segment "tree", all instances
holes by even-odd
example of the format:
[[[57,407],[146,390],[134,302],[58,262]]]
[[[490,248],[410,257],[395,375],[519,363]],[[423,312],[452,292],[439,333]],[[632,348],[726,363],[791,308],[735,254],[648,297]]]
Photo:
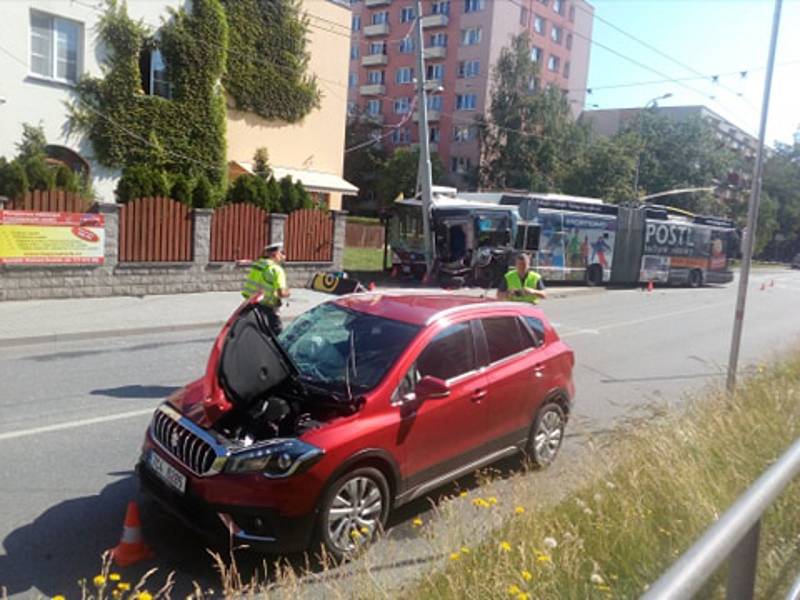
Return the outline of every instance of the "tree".
[[[19,160],[26,161],[32,158],[39,157],[43,158],[47,155],[45,150],[47,144],[45,135],[41,125],[35,126],[27,123],[23,123],[23,131],[22,140],[16,144]]]
[[[767,258],[787,261],[800,251],[800,144],[792,147],[779,147],[773,155],[765,163],[762,181],[763,192],[759,214],[759,227],[755,244],[760,248],[758,253]],[[769,207],[765,207],[765,196],[769,197],[774,204],[774,228],[770,229]],[[762,223],[761,216],[766,213],[766,223]]]
[[[34,155],[21,160],[25,170],[30,190],[50,190],[55,188],[55,174],[45,161],[43,155]]]
[[[281,191],[281,204],[280,208],[283,213],[287,214],[299,208],[301,200],[298,195],[298,191],[293,182],[292,177],[288,175],[281,179],[279,183]]]
[[[509,47],[503,48],[493,72],[490,109],[484,118],[477,121],[481,143],[481,158],[478,177],[481,187],[500,189],[512,188],[539,191],[551,191],[557,189],[561,173],[571,165],[587,135],[585,129],[574,122],[567,100],[560,90],[554,87],[538,90],[538,65],[531,59],[530,38],[526,33],[513,38]]]
[[[268,148],[262,147],[256,150],[253,157],[253,172],[263,178],[268,179],[272,174],[269,164]]]
[[[63,164],[59,164],[55,171],[54,183],[56,188],[64,190],[68,192],[78,192],[81,188],[80,177],[65,165]]]
[[[5,159],[0,156],[0,195],[12,199],[22,198],[28,190],[29,186],[25,170],[17,159],[7,164]]]
[[[633,182],[635,170],[635,159],[633,149],[624,138],[610,138],[598,137],[582,150],[570,168],[562,172],[561,189],[564,193],[575,195],[600,198],[608,202],[616,203],[634,199]]]
[[[373,143],[376,138],[382,134],[382,127],[358,109],[348,119],[345,137],[344,178],[359,188],[358,196],[349,202],[349,206],[353,207],[353,213],[365,212],[364,206],[374,203],[377,198],[377,189],[378,175],[387,157],[387,153],[379,143]]]
[[[269,203],[267,210],[270,212],[280,211],[281,207],[281,188],[275,178],[271,176],[267,182],[268,198]]]
[[[379,172],[376,186],[377,196],[382,207],[390,207],[398,196],[413,197],[416,192],[417,177],[419,166],[419,149],[397,148],[389,159],[382,166]],[[436,152],[431,154],[431,161],[432,177],[434,184],[444,183],[445,170],[441,160]]]
[[[257,181],[259,178],[255,176],[247,174],[243,174],[236,178],[229,188],[227,196],[228,201],[234,203],[248,203],[255,204],[258,196]]]
[[[191,205],[192,201],[193,182],[191,178],[182,174],[178,174],[174,178],[171,190],[170,197],[175,200],[184,204]]]
[[[194,208],[211,208],[215,205],[213,190],[212,186],[207,177],[204,173],[200,173],[197,178],[192,193],[192,204]]]

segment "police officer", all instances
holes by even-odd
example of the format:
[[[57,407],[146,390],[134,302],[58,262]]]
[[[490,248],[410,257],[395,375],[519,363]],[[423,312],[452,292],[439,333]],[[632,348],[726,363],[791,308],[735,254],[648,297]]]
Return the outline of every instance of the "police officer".
[[[542,277],[530,268],[530,258],[526,253],[521,253],[517,257],[514,269],[506,273],[498,288],[498,300],[506,300],[528,302],[534,304],[547,297]]]
[[[269,325],[275,334],[279,334],[282,330],[282,324],[279,314],[279,310],[283,300],[289,297],[290,293],[287,285],[285,272],[281,264],[285,259],[282,243],[266,245],[260,259],[254,263],[245,283],[242,295],[247,299],[263,290],[264,294],[261,305],[268,318]]]

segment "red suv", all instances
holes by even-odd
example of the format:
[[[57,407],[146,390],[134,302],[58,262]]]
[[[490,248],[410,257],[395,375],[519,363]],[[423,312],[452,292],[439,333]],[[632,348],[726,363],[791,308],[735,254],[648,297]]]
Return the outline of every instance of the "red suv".
[[[191,527],[210,534],[217,531],[265,552],[301,551],[319,543],[335,558],[343,558],[372,539],[385,524],[390,510],[450,481],[519,451],[526,452],[537,467],[552,463],[560,447],[574,391],[571,373],[575,358],[539,310],[530,305],[443,294],[358,294],[322,304],[297,318],[276,338],[255,301],[247,302],[230,318],[214,345],[205,376],[176,393],[157,409],[146,435],[138,470],[144,492]]]

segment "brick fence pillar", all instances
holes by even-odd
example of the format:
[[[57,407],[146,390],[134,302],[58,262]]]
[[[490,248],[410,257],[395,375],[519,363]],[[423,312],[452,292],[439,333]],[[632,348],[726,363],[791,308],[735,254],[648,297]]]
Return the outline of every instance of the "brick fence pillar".
[[[269,234],[268,238],[270,244],[279,243],[285,243],[285,231],[287,218],[288,218],[286,214],[272,213],[269,216],[270,225],[269,226]]]
[[[193,264],[196,266],[205,267],[209,264],[210,260],[211,225],[214,209],[202,208],[192,210],[193,220]]]
[[[343,270],[344,254],[344,250],[346,241],[346,221],[347,211],[332,211],[334,240],[333,241],[333,269],[339,271]]]
[[[105,235],[104,266],[113,268],[119,263],[119,214],[120,206],[115,203],[97,203],[97,209],[100,214],[104,215],[105,223]]]

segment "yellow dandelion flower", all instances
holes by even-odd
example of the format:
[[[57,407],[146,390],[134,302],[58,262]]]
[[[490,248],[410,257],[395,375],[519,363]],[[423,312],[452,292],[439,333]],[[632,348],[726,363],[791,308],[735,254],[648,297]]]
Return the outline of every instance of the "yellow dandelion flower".
[[[459,495],[461,497],[466,497],[468,494],[468,492],[466,491],[461,491]]]
[[[521,577],[527,582],[532,580],[533,576],[531,572],[527,570],[523,570],[522,572],[521,570]]]
[[[491,505],[495,505],[498,503],[498,499],[496,497],[492,496],[488,498],[488,503]]]
[[[489,506],[489,504],[485,499],[481,498],[477,498],[472,501],[473,505],[484,508]]]
[[[61,595],[57,595],[53,597],[52,600],[66,600],[65,596]]]
[[[360,538],[362,534],[358,531],[357,530],[353,530],[350,534],[352,538]]]
[[[423,520],[420,518],[418,517],[413,519],[412,524],[415,527],[419,527],[423,525]]]
[[[463,554],[468,554],[472,551],[467,547],[462,547],[459,551]]]
[[[102,575],[101,574],[94,577],[93,580],[94,585],[99,588],[105,585],[106,581],[106,578]]]
[[[611,591],[611,588],[607,585],[597,585],[596,588],[598,591],[609,592]]]
[[[516,595],[517,600],[530,600],[530,595],[525,592],[521,592]]]
[[[110,581],[117,582],[121,580],[121,578],[120,574],[116,573],[112,573],[110,574],[109,574],[108,578]]]
[[[128,591],[132,588],[131,587],[130,583],[126,582],[120,582],[117,584],[117,588],[121,591]]]
[[[450,560],[452,561],[456,561],[460,559],[460,553],[458,552],[452,552],[450,555]]]
[[[369,529],[366,527],[362,527],[360,530],[361,533],[365,535],[369,534]]]
[[[504,552],[508,552],[511,551],[511,547],[510,543],[506,541],[502,541],[499,545],[500,550]]]
[[[542,555],[537,556],[537,561],[540,562],[547,563],[551,563],[552,561],[551,557],[549,555],[545,554],[540,554]]]
[[[521,589],[516,585],[512,584],[507,589],[508,594],[511,595],[516,595],[520,593],[521,593]]]
[[[152,596],[148,591],[144,590],[138,593],[136,597],[136,600],[153,600]]]
[[[524,513],[525,512],[525,508],[521,506],[517,506],[514,510],[515,514],[520,515]]]

